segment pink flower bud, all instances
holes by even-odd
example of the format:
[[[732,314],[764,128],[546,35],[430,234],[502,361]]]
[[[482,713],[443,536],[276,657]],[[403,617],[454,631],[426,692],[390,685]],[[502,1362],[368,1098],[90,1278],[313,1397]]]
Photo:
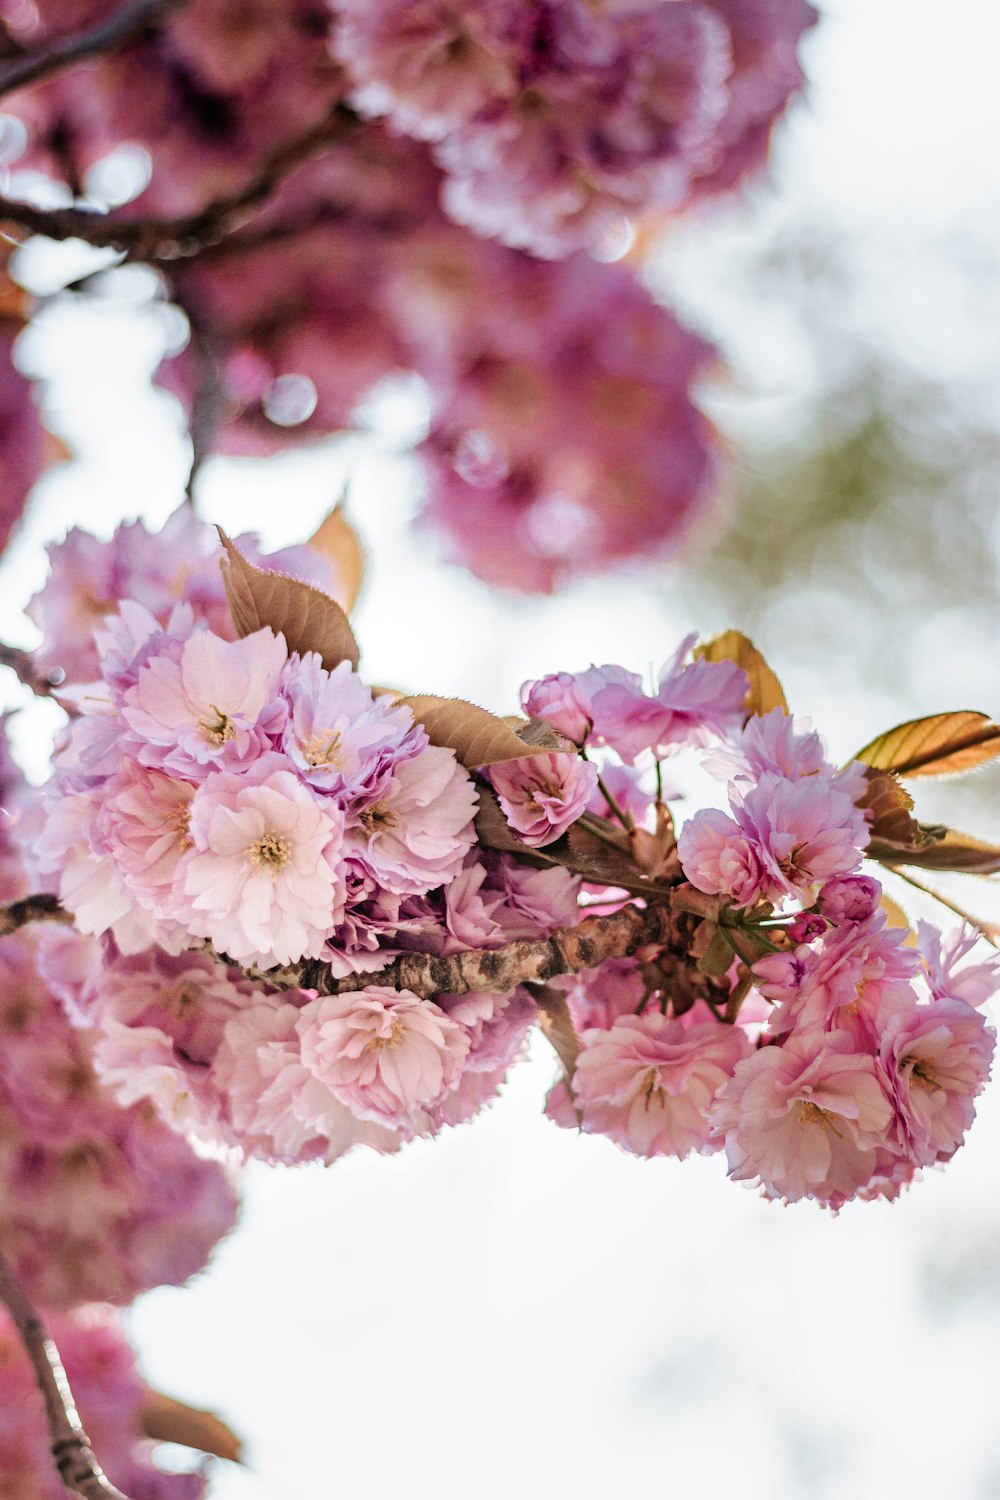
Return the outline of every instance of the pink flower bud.
[[[833,923],[837,925],[847,922],[855,923],[864,921],[872,915],[880,900],[882,886],[870,876],[853,875],[833,879],[826,883],[820,892],[818,902],[820,912]]]

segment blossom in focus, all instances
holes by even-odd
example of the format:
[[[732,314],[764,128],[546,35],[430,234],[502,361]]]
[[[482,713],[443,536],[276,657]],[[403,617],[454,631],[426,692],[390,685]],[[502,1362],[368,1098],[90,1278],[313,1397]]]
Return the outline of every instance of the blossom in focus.
[[[596,767],[574,755],[553,753],[498,764],[491,768],[490,778],[508,822],[524,843],[532,847],[541,847],[556,840],[585,810],[597,786],[598,774]]]
[[[893,1084],[908,1154],[921,1165],[948,1160],[962,1143],[974,1117],[974,1100],[988,1080],[997,1037],[980,1012],[959,999],[938,999],[928,1004],[895,1007],[888,1017],[882,1035],[880,1055]]]
[[[210,775],[200,787],[190,807],[190,849],[183,866],[183,894],[189,914],[189,932],[210,939],[216,949],[238,961],[266,967],[318,956],[345,900],[345,887],[338,867],[343,841],[343,815],[334,803],[322,804],[277,755],[265,755],[243,776],[222,772]]]
[[[656,694],[645,694],[637,677],[631,682],[609,681],[592,693],[593,741],[609,745],[629,764],[648,750],[660,756],[679,744],[703,745],[735,728],[741,717],[747,686],[746,674],[734,662],[684,661],[697,637],[693,635],[686,638],[662,670]]]
[[[741,1027],[720,1025],[711,1015],[704,1020],[670,1019],[656,1010],[618,1017],[608,1030],[585,1030],[573,1080],[573,1092],[584,1130],[604,1134],[629,1151],[645,1156],[670,1155],[682,1158],[692,1151],[718,1150],[718,1143],[711,1141],[709,1111],[713,1099],[731,1077],[737,1062],[749,1053],[750,1041]]]
[[[477,798],[471,779],[457,762],[453,750],[428,745],[416,759],[396,762],[383,789],[350,817],[347,825],[346,850],[387,889],[396,893],[421,892],[450,881],[459,873],[465,856],[475,840],[472,820]]]
[[[374,986],[356,993],[318,999],[303,1008],[298,1023],[303,1062],[356,1116],[392,1126],[412,1126],[419,1117],[419,1111],[434,1105],[457,1079],[469,1047],[469,1036],[438,1007],[408,992]]]
[[[781,1046],[764,1046],[740,1062],[712,1109],[713,1126],[717,1139],[725,1145],[731,1178],[738,1181],[759,1181],[766,1196],[783,1198],[789,1202],[808,1196],[836,1208],[859,1192],[876,1176],[877,1150],[887,1142],[896,1113],[871,1056],[855,1050],[853,1039],[844,1031],[795,1033]]]

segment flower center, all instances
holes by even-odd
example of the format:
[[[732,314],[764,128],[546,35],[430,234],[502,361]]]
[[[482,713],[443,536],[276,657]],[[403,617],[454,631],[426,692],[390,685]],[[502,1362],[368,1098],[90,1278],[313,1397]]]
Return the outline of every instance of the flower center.
[[[372,1035],[365,1044],[363,1051],[367,1053],[373,1051],[380,1052],[385,1049],[392,1048],[400,1044],[405,1034],[405,1028],[401,1019],[397,1018],[393,1020],[389,1034],[385,1036]]]
[[[302,743],[302,754],[308,765],[312,767],[326,766],[339,768],[342,763],[342,738],[338,732],[323,730]]]
[[[183,850],[191,847],[190,828],[190,804],[181,804],[166,818],[166,827],[173,832],[178,847]]]
[[[170,1007],[178,1018],[182,1017],[188,1012],[196,1008],[201,998],[201,988],[196,982],[185,980],[175,986],[170,996]]]
[[[263,868],[270,868],[273,874],[279,872],[288,861],[290,854],[290,846],[288,840],[273,833],[266,833],[251,846],[250,852],[254,863]]]
[[[915,1085],[929,1092],[934,1092],[940,1089],[940,1085],[928,1063],[904,1056],[900,1064],[900,1071],[904,1071],[908,1065],[911,1069],[910,1077],[911,1085]]]
[[[393,827],[396,823],[396,816],[384,803],[380,802],[360,813],[360,821],[367,830],[372,833],[380,832]]]
[[[220,746],[232,739],[236,732],[236,726],[233,720],[222,710],[215,705],[209,704],[210,708],[215,717],[203,716],[199,721],[199,726],[207,738],[212,742]]]
[[[661,1101],[663,1091],[660,1086],[657,1068],[650,1068],[644,1077],[642,1087],[644,1098],[645,1108],[648,1110]]]

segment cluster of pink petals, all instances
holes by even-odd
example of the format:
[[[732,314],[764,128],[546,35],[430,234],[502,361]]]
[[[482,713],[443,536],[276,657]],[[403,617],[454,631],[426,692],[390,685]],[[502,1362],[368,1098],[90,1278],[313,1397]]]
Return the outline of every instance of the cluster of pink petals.
[[[344,926],[373,901],[427,893],[457,876],[473,840],[474,786],[450,751],[428,746],[425,732],[386,696],[375,698],[345,664],[331,674],[314,658],[289,658],[283,638],[266,630],[229,642],[195,621],[186,604],[161,628],[152,614],[127,603],[99,635],[105,682],[78,696],[81,710],[60,748],[46,827],[35,851],[39,867],[88,934],[112,933],[123,952],[141,951],[154,942],[175,952],[201,938],[240,963],[266,968],[322,956],[329,941],[344,951]]]
[[[677,849],[686,877],[695,888],[707,894],[722,896],[736,908],[747,908],[762,900],[778,905],[791,898],[809,905],[820,887],[856,874],[869,839],[865,814],[855,805],[865,786],[862,768],[852,765],[840,772],[826,761],[821,740],[811,731],[797,731],[792,720],[778,708],[763,717],[752,716],[735,742],[707,758],[708,769],[734,774],[728,790],[732,816],[713,809],[700,810],[683,828]]]
[[[594,666],[579,674],[558,673],[524,684],[521,696],[523,710],[533,718],[543,718],[559,732],[578,744],[610,747],[627,765],[651,754],[658,758],[683,745],[702,747],[723,736],[732,736],[740,722],[747,688],[746,673],[732,662],[709,662],[701,659],[687,660],[697,638],[693,635],[684,638],[674,656],[662,668],[657,689],[647,694],[638,675],[616,665]]]
[[[598,774],[597,767],[570,754],[553,753],[503,763],[492,768],[491,781],[508,822],[524,843],[532,847],[541,847],[556,840],[586,809],[597,787]]]
[[[152,1444],[142,1436],[142,1416],[148,1393],[117,1317],[107,1307],[84,1307],[69,1315],[46,1318],[47,1330],[59,1349],[83,1424],[110,1482],[137,1500],[202,1500],[207,1487],[204,1472],[166,1472],[155,1464]],[[0,1493],[17,1500],[65,1500],[66,1493],[52,1458],[50,1432],[34,1372],[7,1311],[0,1308]]]
[[[79,529],[70,530],[65,539],[49,548],[50,572],[45,584],[28,605],[26,612],[43,633],[36,658],[44,671],[60,670],[71,683],[89,683],[101,675],[101,665],[93,632],[127,600],[141,604],[164,627],[181,598],[190,603],[216,634],[231,640],[233,632],[218,563],[220,551],[216,530],[197,519],[189,505],[178,508],[159,532],[151,532],[140,522],[122,524],[107,542]],[[292,547],[263,558],[253,536],[238,537],[238,547],[249,560],[303,579],[336,597],[341,581],[333,577],[330,565],[309,547]]]
[[[770,128],[801,80],[794,48],[816,13],[802,0],[769,7],[766,20],[748,0],[732,0],[596,7],[574,0],[521,4],[508,0],[422,0],[415,6],[396,0],[340,0],[334,46],[355,79],[354,103],[363,110],[386,115],[401,130],[431,140],[448,177],[443,200],[454,217],[482,232],[551,256],[600,242],[628,213],[652,207],[676,211],[695,197],[729,184],[761,154]]]

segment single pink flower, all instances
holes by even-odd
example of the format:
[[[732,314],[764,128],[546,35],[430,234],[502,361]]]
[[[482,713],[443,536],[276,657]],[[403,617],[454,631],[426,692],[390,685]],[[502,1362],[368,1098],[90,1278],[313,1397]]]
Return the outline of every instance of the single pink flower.
[[[340,864],[343,840],[343,814],[330,799],[319,799],[289,768],[286,759],[275,754],[262,757],[249,771],[237,776],[223,771],[209,776],[200,786],[191,806],[190,827],[191,848],[183,866],[183,911],[192,937],[207,937],[216,949],[240,963],[252,963],[265,968],[319,955],[343,912],[346,890]]]
[[[724,1026],[713,1018],[704,1021],[668,1019],[655,1009],[638,1015],[621,1015],[608,1030],[585,1030],[572,1086],[584,1131],[604,1134],[629,1151],[645,1156],[672,1155],[682,1159],[692,1151],[708,1152],[719,1148],[710,1138],[709,1110],[713,1099],[728,1082],[738,1061],[749,1053],[750,1041],[739,1026]]]
[[[980,1012],[958,999],[938,999],[929,1004],[916,1004],[896,1010],[888,1019],[882,1039],[881,1058],[894,1086],[905,1142],[914,1159],[922,1165],[949,1160],[962,1143],[975,1115],[974,1100],[988,1080],[997,1037]]]
[[[763,895],[767,880],[757,843],[746,835],[732,818],[715,809],[705,809],[695,814],[682,828],[678,841],[677,852],[686,878],[696,889],[708,894],[725,896],[737,909],[751,906]]]
[[[437,1005],[407,992],[373,986],[363,991],[314,1000],[300,1012],[298,1027],[303,1062],[357,1117],[395,1126],[412,1128],[419,1123],[420,1111],[434,1105],[457,1080],[469,1050],[469,1035]]]
[[[473,782],[450,749],[429,746],[414,758],[393,764],[391,775],[376,798],[351,810],[345,850],[377,879],[390,892],[422,894],[453,879],[460,872],[465,856],[476,840],[472,820],[477,798]]]
[[[879,1148],[889,1146],[896,1113],[871,1055],[856,1052],[854,1040],[844,1031],[794,1033],[780,1046],[764,1046],[738,1064],[732,1079],[716,1100],[712,1113],[714,1133],[725,1145],[732,1179],[760,1182],[766,1195],[792,1201],[808,1196],[835,1208],[867,1186],[876,1174]]]
[[[494,765],[490,770],[490,777],[508,823],[530,847],[541,847],[554,841],[583,813],[597,786],[598,774],[596,766],[574,755],[553,753]]]

